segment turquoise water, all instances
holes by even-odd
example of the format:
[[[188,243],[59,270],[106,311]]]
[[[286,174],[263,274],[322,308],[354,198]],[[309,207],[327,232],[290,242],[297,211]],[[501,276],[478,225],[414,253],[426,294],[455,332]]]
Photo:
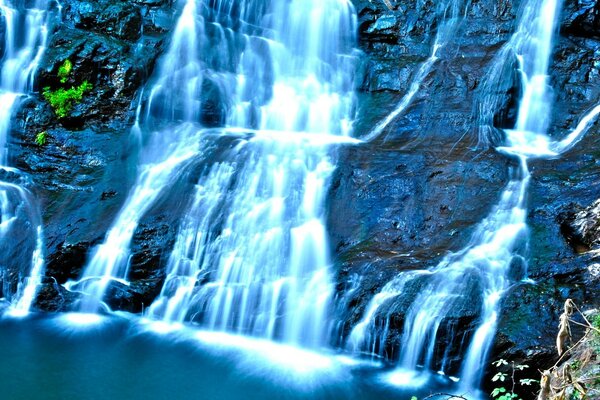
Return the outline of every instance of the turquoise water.
[[[0,319],[0,399],[193,399],[214,400],[243,399],[410,399],[412,395],[423,395],[441,389],[447,383],[439,377],[432,378],[422,390],[406,387],[402,389],[385,382],[390,370],[376,363],[358,360],[335,354],[310,352],[289,346],[231,335],[169,326],[122,318],[85,317],[65,315],[51,318]]]

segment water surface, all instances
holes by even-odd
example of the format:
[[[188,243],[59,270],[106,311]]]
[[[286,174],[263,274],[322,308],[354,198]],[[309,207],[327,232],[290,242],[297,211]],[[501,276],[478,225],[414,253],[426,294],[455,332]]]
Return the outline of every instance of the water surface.
[[[68,314],[52,318],[0,319],[0,397],[4,399],[206,399],[224,400],[231,399],[410,399],[412,395],[422,395],[443,389],[444,381],[441,377],[431,378],[423,389],[407,387],[403,389],[387,383],[389,369],[375,362],[359,360],[327,352],[319,353],[262,340],[188,328],[176,329],[172,326],[122,318],[90,316],[86,319]]]

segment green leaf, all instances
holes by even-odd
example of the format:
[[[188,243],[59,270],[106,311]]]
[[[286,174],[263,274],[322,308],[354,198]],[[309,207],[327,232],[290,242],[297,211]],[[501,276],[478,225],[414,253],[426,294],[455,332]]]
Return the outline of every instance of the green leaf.
[[[496,397],[506,392],[506,389],[502,387],[498,388],[496,388],[491,392],[492,397]]]
[[[58,72],[58,76],[60,80],[61,83],[66,83],[70,74],[72,70],[72,64],[69,59],[66,59],[63,64],[59,67]]]
[[[48,87],[44,89],[43,96],[50,104],[58,118],[64,118],[68,116],[74,105],[79,103],[83,99],[83,95],[94,88],[87,80],[77,87],[72,87],[69,89],[60,88],[53,91]]]
[[[507,376],[507,374],[500,372],[498,372],[492,379],[493,382],[500,380],[498,381],[504,382]]]
[[[35,138],[35,142],[38,146],[42,146],[46,144],[47,140],[47,132],[45,131],[38,133]]]

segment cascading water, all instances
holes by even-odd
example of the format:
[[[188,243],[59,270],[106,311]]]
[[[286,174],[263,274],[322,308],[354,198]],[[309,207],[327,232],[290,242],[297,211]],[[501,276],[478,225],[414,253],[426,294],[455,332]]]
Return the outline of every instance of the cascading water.
[[[375,351],[383,355],[387,338],[387,328],[376,325],[376,313],[382,305],[401,296],[408,282],[425,277],[422,289],[406,312],[401,344],[400,365],[402,370],[413,371],[419,367],[432,368],[437,365],[444,369],[445,360],[435,360],[437,347],[446,345],[437,337],[442,327],[449,323],[452,310],[468,307],[474,293],[481,292],[482,304],[474,334],[466,344],[461,367],[461,386],[466,390],[476,388],[481,379],[488,353],[495,334],[499,302],[514,278],[524,278],[526,269],[525,253],[527,240],[526,207],[527,190],[530,176],[526,161],[531,157],[554,157],[571,148],[581,137],[600,113],[600,105],[584,117],[575,129],[561,141],[553,141],[545,134],[549,125],[552,101],[551,88],[548,84],[548,70],[552,49],[553,35],[560,8],[560,0],[531,0],[523,6],[518,29],[495,61],[490,74],[491,79],[502,77],[500,72],[512,52],[519,59],[523,91],[515,130],[506,130],[506,144],[497,150],[518,159],[518,166],[511,169],[511,179],[491,213],[477,228],[469,244],[464,250],[448,256],[436,267],[427,271],[405,273],[394,279],[372,300],[362,321],[356,325],[349,338],[349,346],[356,350]],[[404,381],[405,375],[400,370],[391,380]],[[495,103],[482,104],[482,109],[493,109]]]
[[[436,35],[430,56],[418,69],[411,83],[407,92],[402,98],[394,110],[384,119],[377,124],[362,140],[369,141],[375,139],[384,131],[387,126],[406,110],[419,90],[423,81],[428,75],[433,67],[439,59],[439,52],[451,42],[461,21],[466,13],[470,3],[468,0],[447,0],[439,2],[436,13],[439,20]]]
[[[159,78],[153,87],[145,105],[146,113],[142,114],[142,102],[138,107],[137,120],[132,133],[137,136],[142,134],[142,130],[151,130],[162,122],[186,121],[176,126],[170,126],[161,131],[152,133],[141,157],[137,180],[115,222],[107,234],[104,242],[95,249],[80,281],[67,283],[66,288],[86,292],[80,307],[81,312],[94,313],[99,309],[109,284],[115,280],[127,284],[128,267],[131,241],[141,218],[149,210],[181,166],[198,154],[201,133],[191,122],[198,120],[200,112],[199,101],[205,70],[199,57],[199,51],[207,46],[203,21],[198,21],[197,1],[189,0],[185,4],[174,31],[171,45],[168,52],[164,57],[158,73]]]
[[[348,3],[339,1],[317,2],[276,3],[269,9],[274,26],[272,40],[259,39],[269,50],[273,74],[273,88],[258,86],[252,76],[260,59],[258,54],[246,53],[242,56],[238,94],[272,92],[272,99],[258,107],[251,99],[238,98],[230,125],[251,126],[251,119],[258,119],[256,137],[240,145],[233,155],[245,161],[238,172],[228,163],[218,165],[199,182],[195,200],[179,235],[169,263],[169,274],[161,295],[149,310],[149,315],[169,321],[182,321],[190,312],[199,313],[212,329],[229,330],[313,345],[324,342],[327,309],[332,290],[329,274],[326,233],[323,221],[324,190],[333,167],[326,144],[341,140],[329,135],[348,135],[352,110],[352,65],[350,57],[352,41],[337,42],[348,32],[353,32],[353,19]],[[219,235],[210,232],[216,219],[226,219]],[[203,274],[209,282],[193,294],[197,280]],[[228,193],[213,195],[215,187],[230,187]],[[235,182],[230,182],[235,171]]]
[[[5,26],[0,80],[0,169],[6,178],[20,179],[19,171],[8,166],[8,157],[7,140],[10,130],[12,114],[18,105],[21,97],[32,91],[34,75],[45,49],[48,35],[48,2],[44,0],[30,2],[26,5],[19,1],[0,0],[0,14]],[[41,220],[36,206],[27,190],[12,182],[0,181],[0,278],[4,282],[0,294],[12,303],[12,313],[17,314],[27,313],[33,301],[37,287],[42,276],[44,267],[43,252],[44,247]],[[18,271],[19,281],[16,293],[11,287],[9,274],[14,273],[9,271]],[[28,266],[28,270],[22,270],[23,266]],[[20,241],[20,245],[14,246]]]
[[[335,163],[330,146],[337,143],[353,143],[349,137],[354,111],[353,83],[356,19],[353,8],[347,0],[296,0],[288,2],[236,1],[211,2],[203,8],[198,0],[188,0],[179,19],[169,51],[165,56],[145,106],[146,113],[141,125],[182,123],[154,134],[144,153],[138,181],[120,215],[104,242],[96,251],[79,284],[89,300],[84,301],[82,311],[95,312],[111,279],[126,280],[130,241],[140,219],[186,162],[201,155],[207,143],[225,135],[237,136],[236,144],[219,156],[222,160],[203,168],[168,262],[166,281],[159,297],[146,312],[151,318],[174,322],[195,319],[214,330],[225,330],[316,346],[325,341],[329,302],[333,289],[330,276],[327,238],[324,222],[324,196]],[[201,119],[203,91],[207,86],[218,87],[220,96],[227,100],[224,128],[200,129],[193,123]]]

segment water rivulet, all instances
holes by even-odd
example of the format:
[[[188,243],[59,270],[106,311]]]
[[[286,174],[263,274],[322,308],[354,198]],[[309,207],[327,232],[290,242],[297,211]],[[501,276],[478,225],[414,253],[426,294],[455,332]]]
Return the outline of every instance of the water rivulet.
[[[454,40],[458,29],[468,8],[470,2],[463,0],[440,1],[436,8],[437,20],[437,24],[435,38],[430,55],[424,63],[418,68],[407,92],[402,98],[392,112],[385,118],[374,126],[364,140],[372,140],[378,137],[386,128],[390,123],[404,112],[411,103],[424,80],[440,57],[440,52],[442,52],[446,46]]]
[[[48,35],[48,21],[47,2],[42,0],[30,2],[25,6],[21,1],[3,0],[0,4],[0,14],[4,24],[2,55],[0,62],[0,235],[0,297],[12,303],[13,313],[22,314],[27,313],[35,296],[36,289],[43,274],[44,261],[43,256],[44,248],[41,220],[34,197],[23,185],[27,180],[17,169],[10,167],[7,142],[11,128],[11,118],[21,99],[33,90],[34,77],[45,49]]]
[[[348,346],[356,351],[365,351],[385,356],[389,347],[388,340],[390,316],[382,318],[377,312],[386,302],[401,301],[409,304],[403,320],[404,329],[400,343],[394,344],[399,350],[399,370],[389,378],[399,383],[414,379],[414,371],[421,369],[433,369],[445,372],[460,371],[461,386],[468,391],[479,384],[496,331],[500,300],[511,284],[527,277],[527,247],[526,202],[530,175],[526,160],[536,157],[556,157],[572,148],[585,132],[600,111],[600,106],[591,110],[568,136],[557,142],[547,137],[552,101],[552,90],[549,86],[548,69],[551,57],[553,37],[561,4],[556,0],[532,0],[523,5],[516,32],[494,60],[483,90],[480,120],[484,124],[492,124],[497,105],[497,98],[492,94],[502,78],[504,69],[516,56],[521,79],[522,92],[515,129],[505,130],[504,144],[496,149],[517,160],[517,166],[510,169],[510,181],[500,196],[500,200],[487,217],[478,225],[467,247],[460,251],[446,256],[440,264],[428,270],[404,272],[386,285],[372,300],[362,319],[354,328],[349,337]],[[464,330],[458,330],[457,310],[471,309],[470,304],[476,300],[480,303],[473,332],[465,336]],[[417,297],[409,300],[402,298],[407,287],[420,287]],[[460,365],[458,369],[449,365],[456,362],[456,347],[463,355],[458,357]],[[494,137],[482,137],[484,143],[494,143]],[[481,129],[488,133],[494,129]],[[472,293],[479,293],[475,300]]]

